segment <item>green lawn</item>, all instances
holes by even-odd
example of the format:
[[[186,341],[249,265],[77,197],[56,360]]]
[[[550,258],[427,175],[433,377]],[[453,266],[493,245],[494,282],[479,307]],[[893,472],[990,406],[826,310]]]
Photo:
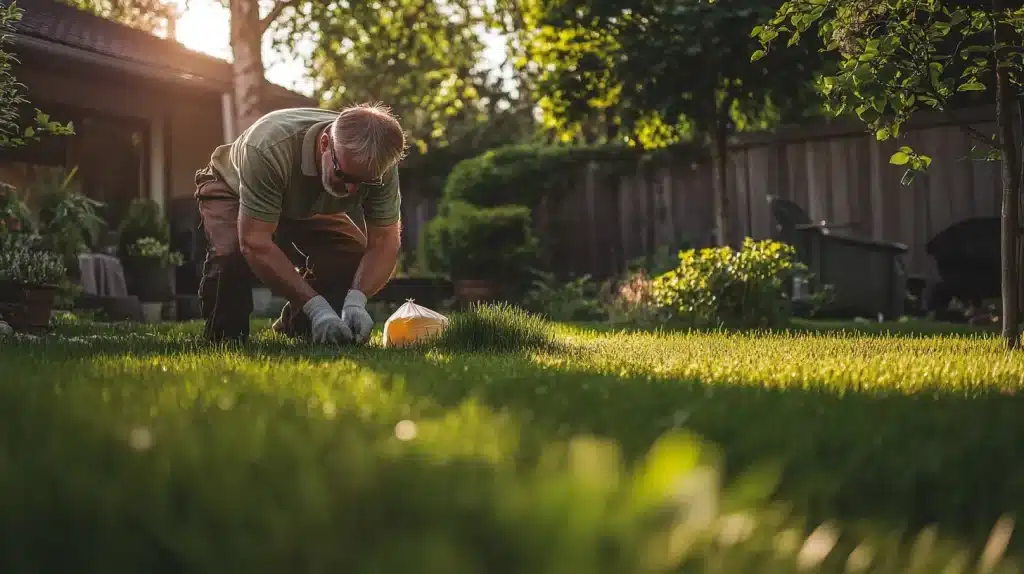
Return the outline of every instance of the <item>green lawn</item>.
[[[807,324],[790,334],[684,334],[628,333],[563,325],[556,330],[562,350],[508,355],[403,350],[306,347],[272,337],[261,320],[255,340],[245,347],[210,349],[198,343],[199,325],[131,326],[62,325],[57,333],[34,341],[7,339],[0,352],[0,571],[207,572],[637,572],[624,551],[616,559],[596,552],[611,538],[640,556],[651,554],[624,526],[626,519],[554,478],[529,472],[555,443],[582,433],[615,440],[625,462],[640,461],[657,439],[673,429],[691,430],[720,447],[729,481],[757,463],[778,462],[784,470],[775,500],[789,502],[810,527],[832,517],[849,529],[866,521],[874,532],[939,523],[941,533],[978,545],[1002,513],[1024,511],[1024,402],[1017,393],[1024,381],[1024,358],[1004,351],[993,333],[923,333],[917,324],[901,327],[917,336],[830,331],[842,325]],[[774,571],[753,546],[748,554],[730,553],[730,561],[746,556],[751,566],[718,571]]]

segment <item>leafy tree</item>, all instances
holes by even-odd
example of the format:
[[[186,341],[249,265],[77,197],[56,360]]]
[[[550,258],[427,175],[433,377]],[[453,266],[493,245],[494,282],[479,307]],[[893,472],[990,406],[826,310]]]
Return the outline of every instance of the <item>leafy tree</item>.
[[[0,149],[24,146],[31,141],[38,141],[43,134],[66,135],[73,133],[72,124],[63,125],[58,122],[51,121],[48,115],[36,108],[33,119],[27,122],[22,116],[28,103],[20,91],[21,86],[12,72],[12,65],[17,61],[14,55],[5,49],[10,39],[8,35],[12,30],[13,25],[21,19],[24,11],[13,2],[0,7]]]
[[[757,61],[783,33],[793,41],[813,30],[826,43],[826,49],[841,56],[837,73],[820,78],[819,88],[832,114],[854,111],[881,140],[898,137],[902,126],[911,115],[922,109],[932,109],[955,117],[956,109],[966,103],[995,103],[997,130],[993,137],[964,126],[982,147],[973,149],[975,158],[1001,161],[1002,207],[1002,334],[1009,348],[1020,347],[1019,238],[1019,199],[1022,175],[1014,126],[1021,121],[1019,93],[1023,83],[1021,40],[1024,29],[1024,8],[1020,1],[1000,0],[977,2],[942,0],[787,0],[768,24],[752,29],[764,47],[751,58]],[[889,158],[892,164],[908,166],[904,182],[928,168],[932,159],[904,145]]]
[[[761,0],[676,1],[672,0],[552,0],[531,2],[524,29],[531,55],[539,69],[537,79],[538,101],[546,117],[546,125],[567,140],[579,135],[588,122],[591,134],[603,132],[607,139],[623,139],[633,145],[659,147],[684,139],[702,140],[710,145],[715,170],[714,189],[718,242],[724,244],[733,239],[726,176],[727,137],[734,131],[761,127],[802,117],[814,95],[810,80],[815,69],[822,65],[821,57],[806,41],[766,55],[764,63],[750,63],[750,53],[760,46],[749,34],[752,27],[771,18],[780,2]]]
[[[505,94],[500,84],[478,67],[484,47],[478,27],[493,27],[505,5],[482,0],[381,0],[377,2],[313,2],[309,0],[218,0],[230,11],[235,108],[239,130],[244,129],[267,111],[263,103],[265,68],[262,49],[265,43],[306,60],[317,85],[316,96],[328,105],[370,100],[386,101],[404,120],[419,150],[447,144],[454,138],[474,147],[492,140],[501,143],[524,135],[522,118],[530,119],[527,110]],[[156,32],[163,21],[173,22],[176,4],[173,0],[65,0],[120,22]],[[311,55],[300,54],[299,41],[308,41],[314,46]]]
[[[317,95],[326,105],[335,106],[362,101],[383,101],[390,105],[409,133],[415,152],[422,154],[437,147],[462,146],[478,150],[497,141],[524,137],[531,122],[515,97],[505,92],[501,80],[480,66],[485,48],[479,29],[491,26],[492,9],[482,0],[380,0],[376,3],[332,4],[315,4],[301,17],[292,19],[283,26],[284,43],[293,51],[298,42],[311,40],[314,48],[307,60],[309,69],[316,70]]]
[[[174,0],[63,0],[68,4],[131,27],[153,33],[161,32],[166,33],[169,37],[173,37],[174,24],[179,15],[180,8]]]

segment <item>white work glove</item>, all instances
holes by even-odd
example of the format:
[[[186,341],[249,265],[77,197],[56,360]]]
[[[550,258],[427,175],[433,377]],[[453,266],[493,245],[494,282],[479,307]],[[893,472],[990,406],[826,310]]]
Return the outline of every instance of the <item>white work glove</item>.
[[[368,341],[373,327],[373,321],[365,307],[367,300],[366,295],[355,289],[350,289],[348,292],[344,302],[341,314],[341,318],[347,329],[349,329],[356,343],[362,344]]]
[[[339,344],[352,338],[352,332],[323,296],[318,295],[310,299],[303,307],[303,311],[310,318],[313,342],[322,343],[328,342]]]

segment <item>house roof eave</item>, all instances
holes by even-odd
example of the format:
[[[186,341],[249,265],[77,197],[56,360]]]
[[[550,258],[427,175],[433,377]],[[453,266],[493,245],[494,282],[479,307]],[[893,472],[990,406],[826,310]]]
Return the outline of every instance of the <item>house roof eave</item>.
[[[215,92],[230,92],[232,86],[222,80],[202,76],[169,68],[163,68],[91,51],[57,42],[37,38],[17,33],[12,33],[8,35],[14,46],[55,57],[65,58],[72,61],[99,66],[154,80],[174,83]]]
[[[105,54],[58,42],[38,38],[18,33],[10,33],[9,38],[14,46],[48,56],[119,71],[131,75],[162,82],[168,82],[190,88],[216,93],[232,93],[233,89],[231,83],[219,78],[213,78],[173,68],[155,66],[151,64]],[[313,98],[290,90],[266,80],[265,86],[267,90],[266,97],[275,102],[291,106],[315,106],[318,102]]]

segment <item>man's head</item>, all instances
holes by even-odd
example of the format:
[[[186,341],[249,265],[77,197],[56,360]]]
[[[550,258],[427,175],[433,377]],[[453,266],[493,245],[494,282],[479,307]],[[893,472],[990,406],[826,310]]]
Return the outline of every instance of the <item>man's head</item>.
[[[407,144],[405,135],[398,121],[387,106],[380,104],[361,104],[343,109],[338,117],[319,137],[319,146],[322,184],[327,192],[336,196],[344,196],[355,192],[360,183],[379,185],[385,172],[404,158]]]

